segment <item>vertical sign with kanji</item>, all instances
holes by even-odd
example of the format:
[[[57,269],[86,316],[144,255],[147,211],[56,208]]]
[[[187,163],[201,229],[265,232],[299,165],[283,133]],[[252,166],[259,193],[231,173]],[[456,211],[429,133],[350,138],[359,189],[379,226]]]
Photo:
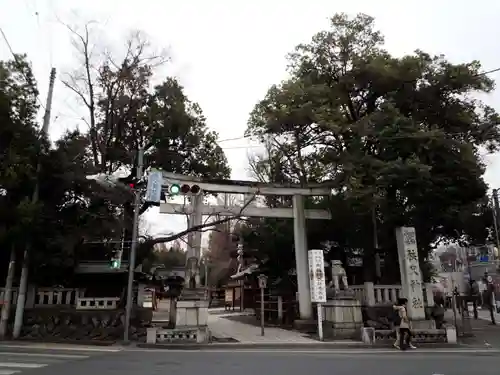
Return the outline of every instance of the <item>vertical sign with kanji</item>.
[[[146,192],[145,199],[146,202],[155,203],[159,203],[161,199],[162,183],[163,179],[163,175],[161,171],[153,170],[155,171],[150,171],[148,176]]]
[[[422,280],[422,276],[419,263],[418,252],[415,229],[412,227],[398,227],[396,231],[397,244],[402,284],[402,296],[408,299],[407,311],[410,318],[416,320],[425,319],[425,315]]]
[[[309,250],[308,253],[309,275],[310,281],[310,289],[311,301],[318,303],[323,303],[327,301],[326,296],[326,287],[325,270],[324,257],[323,250]]]

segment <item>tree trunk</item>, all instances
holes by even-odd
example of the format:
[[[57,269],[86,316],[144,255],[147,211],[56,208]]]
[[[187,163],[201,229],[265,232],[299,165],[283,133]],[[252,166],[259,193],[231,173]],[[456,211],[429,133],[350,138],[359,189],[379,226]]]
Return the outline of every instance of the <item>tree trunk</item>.
[[[16,339],[20,336],[21,331],[23,322],[23,318],[26,299],[29,264],[29,258],[28,249],[26,248],[24,252],[23,261],[23,265],[22,269],[19,289],[17,301],[15,318],[13,332],[13,338]]]
[[[0,339],[4,339],[6,337],[9,317],[10,313],[10,309],[12,298],[12,288],[15,271],[16,254],[14,246],[12,246],[10,255],[10,259],[4,292],[2,310],[1,308],[0,329]]]

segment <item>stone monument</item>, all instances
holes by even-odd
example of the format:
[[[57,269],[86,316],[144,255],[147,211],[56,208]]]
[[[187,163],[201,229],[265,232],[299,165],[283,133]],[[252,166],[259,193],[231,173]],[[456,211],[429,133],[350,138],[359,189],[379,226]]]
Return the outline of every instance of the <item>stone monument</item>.
[[[428,328],[433,328],[434,320],[426,320],[423,291],[423,281],[420,267],[419,260],[415,228],[411,227],[400,227],[396,229],[396,235],[398,250],[398,255],[400,268],[402,288],[401,296],[408,299],[407,309],[408,315],[411,320],[414,327],[423,329]]]

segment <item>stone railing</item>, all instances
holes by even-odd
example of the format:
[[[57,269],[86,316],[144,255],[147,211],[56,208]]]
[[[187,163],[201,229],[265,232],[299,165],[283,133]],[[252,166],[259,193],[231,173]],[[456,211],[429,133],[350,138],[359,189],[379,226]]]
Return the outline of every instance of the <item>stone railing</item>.
[[[18,296],[18,288],[12,288],[11,301],[12,301],[14,305],[17,300]],[[0,288],[0,300],[2,303],[3,304],[5,300],[5,288]]]
[[[84,289],[64,288],[37,288],[34,286],[29,286],[27,290],[26,301],[26,307],[30,308],[35,307],[52,307],[62,305],[75,305],[77,297],[82,297],[85,291]],[[12,289],[11,302],[13,306],[17,303],[18,293],[18,287],[14,287]],[[5,295],[5,288],[0,288],[0,300],[3,303]]]
[[[107,297],[102,298],[92,297],[86,298],[77,298],[76,305],[76,310],[113,310],[117,309],[118,304],[121,298],[115,297],[111,297],[113,298]]]
[[[367,282],[362,285],[351,286],[358,299],[360,299],[365,304],[369,306],[392,304],[396,302],[398,298],[402,297],[402,289],[401,285],[375,285],[371,282]],[[424,298],[429,306],[433,304],[433,293],[431,284],[426,284],[423,288]]]
[[[374,285],[375,304],[391,304],[396,303],[397,299],[401,297],[401,293],[402,287],[399,285]]]
[[[354,293],[356,298],[360,301],[364,301],[365,299],[365,289],[364,285],[354,285],[356,286],[351,286],[351,290],[352,289]]]
[[[53,305],[74,305],[79,297],[83,297],[84,293],[84,290],[68,288],[38,288],[36,292],[34,304],[37,307],[45,306],[46,307],[50,307]]]

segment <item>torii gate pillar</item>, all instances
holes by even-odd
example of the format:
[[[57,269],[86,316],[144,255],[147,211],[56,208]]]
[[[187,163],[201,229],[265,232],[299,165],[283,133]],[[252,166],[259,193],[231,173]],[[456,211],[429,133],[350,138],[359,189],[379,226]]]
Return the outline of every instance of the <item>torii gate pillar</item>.
[[[308,271],[308,257],[305,219],[304,200],[303,195],[293,195],[294,232],[295,253],[298,290],[299,314],[302,320],[313,320],[313,310],[310,295],[310,285]]]

